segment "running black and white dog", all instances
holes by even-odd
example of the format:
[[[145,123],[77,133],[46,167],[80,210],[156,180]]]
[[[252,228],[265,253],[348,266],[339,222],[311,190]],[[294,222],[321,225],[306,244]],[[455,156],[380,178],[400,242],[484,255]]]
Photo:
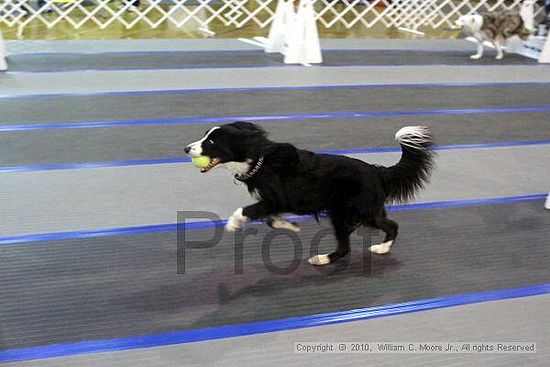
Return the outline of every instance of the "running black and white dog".
[[[192,157],[205,155],[211,158],[210,164],[201,171],[206,172],[218,166],[224,166],[233,173],[236,179],[245,183],[250,193],[259,201],[255,204],[237,209],[228,220],[225,229],[230,232],[239,229],[246,221],[262,219],[272,227],[299,231],[299,226],[282,219],[282,213],[294,213],[300,215],[317,215],[325,212],[331,220],[338,244],[336,251],[330,254],[315,256],[309,259],[310,264],[321,265],[333,262],[345,256],[350,250],[350,234],[361,225],[367,225],[384,231],[386,235],[383,243],[371,246],[369,251],[379,254],[388,253],[397,235],[398,229],[397,223],[387,218],[385,208],[386,202],[405,202],[413,198],[416,192],[427,184],[434,163],[433,142],[429,128],[419,126],[402,128],[394,135],[402,149],[402,156],[397,164],[389,168],[370,164],[360,160],[338,155],[320,154],[298,149],[291,144],[273,142],[267,138],[267,133],[257,125],[247,122],[235,122],[210,129],[203,138],[187,146],[184,151]]]
[[[456,22],[457,26],[461,26],[465,31],[473,36],[477,43],[477,53],[469,57],[472,59],[480,59],[483,55],[483,44],[486,40],[491,42],[494,46],[497,52],[496,60],[503,59],[503,53],[502,46],[510,37],[517,36],[523,40],[527,40],[533,32],[526,28],[522,17],[518,11],[514,10],[508,10],[506,11],[467,15],[461,16]]]

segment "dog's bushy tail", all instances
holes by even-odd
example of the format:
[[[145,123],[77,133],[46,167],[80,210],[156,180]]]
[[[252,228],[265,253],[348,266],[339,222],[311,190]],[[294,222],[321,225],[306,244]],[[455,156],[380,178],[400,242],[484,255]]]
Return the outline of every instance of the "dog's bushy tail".
[[[401,146],[402,150],[402,155],[400,161],[394,166],[384,169],[384,177],[385,189],[387,196],[387,201],[397,203],[403,203],[411,200],[419,190],[423,188],[429,180],[431,172],[434,166],[433,138],[429,128],[422,126],[409,126],[401,128],[396,134],[395,138]]]

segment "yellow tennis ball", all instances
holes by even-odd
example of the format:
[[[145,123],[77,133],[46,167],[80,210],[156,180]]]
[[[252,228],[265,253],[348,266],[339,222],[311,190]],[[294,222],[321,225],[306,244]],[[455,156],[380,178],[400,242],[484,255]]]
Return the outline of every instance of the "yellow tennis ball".
[[[200,156],[198,157],[193,157],[192,160],[192,164],[196,167],[202,169],[206,168],[209,164],[210,162],[210,158],[206,156]]]

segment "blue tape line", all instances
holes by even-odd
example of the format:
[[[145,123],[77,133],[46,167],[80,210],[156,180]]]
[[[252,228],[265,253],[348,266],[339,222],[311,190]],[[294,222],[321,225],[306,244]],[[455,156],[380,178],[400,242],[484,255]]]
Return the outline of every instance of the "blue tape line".
[[[452,109],[419,110],[399,111],[357,112],[316,113],[312,114],[296,114],[253,116],[244,115],[240,116],[197,117],[162,119],[129,120],[109,121],[101,121],[58,123],[24,124],[8,125],[0,126],[0,132],[24,131],[29,130],[70,129],[123,127],[134,126],[164,125],[181,124],[197,124],[228,123],[241,120],[257,122],[262,121],[278,121],[301,120],[309,119],[364,118],[396,117],[409,116],[486,114],[508,113],[541,112],[550,111],[550,106],[520,106],[516,107],[498,107],[486,108]]]
[[[152,335],[137,336],[107,340],[102,340],[24,348],[0,351],[0,362],[10,362],[104,352],[112,352],[126,350],[148,348],[213,340],[313,327],[331,325],[401,315],[416,312],[494,301],[550,294],[550,283],[546,283],[517,288],[487,291],[421,300],[389,305],[307,316],[257,322],[251,323]]]
[[[6,173],[36,171],[79,169],[93,168],[116,167],[163,164],[187,163],[191,162],[191,158],[183,157],[178,157],[174,158],[164,158],[144,160],[129,160],[119,161],[97,162],[71,163],[40,165],[34,165],[12,166],[0,167],[0,173]],[[454,150],[477,149],[484,149],[508,147],[546,145],[550,144],[550,140],[529,140],[525,141],[500,142],[473,144],[445,145],[433,147],[435,151]],[[367,154],[401,152],[401,147],[362,148],[327,150],[316,151],[316,153],[340,155]]]
[[[59,232],[0,237],[0,245],[4,245],[25,244],[38,242],[101,237],[124,235],[130,235],[166,231],[172,231],[178,229],[192,230],[225,225],[225,220],[218,221],[200,221],[176,224],[176,223],[143,226],[128,227],[83,231]],[[444,201],[387,206],[388,211],[406,211],[436,209],[454,207],[501,204],[530,201],[543,201],[546,197],[546,193],[536,194],[493,198],[461,200]],[[302,221],[307,220],[310,216],[291,216],[287,219],[295,221]]]
[[[550,85],[550,82],[505,82],[497,83],[474,82],[472,83],[412,83],[388,84],[334,85],[301,86],[267,87],[240,87],[189,89],[154,90],[132,91],[85,92],[71,92],[42,94],[38,93],[32,94],[0,95],[0,99],[41,98],[75,97],[96,96],[143,95],[182,94],[234,93],[243,92],[274,91],[282,91],[319,90],[343,88],[352,89],[374,89],[397,88],[427,88],[450,87],[504,87],[537,86],[545,86]]]
[[[493,198],[478,199],[456,200],[422,203],[418,203],[407,205],[396,205],[388,207],[388,211],[401,211],[418,210],[433,209],[454,207],[458,207],[482,205],[487,205],[508,204],[517,202],[534,201],[541,201],[545,199],[548,193],[541,193],[539,194],[534,194],[517,196],[513,196]]]

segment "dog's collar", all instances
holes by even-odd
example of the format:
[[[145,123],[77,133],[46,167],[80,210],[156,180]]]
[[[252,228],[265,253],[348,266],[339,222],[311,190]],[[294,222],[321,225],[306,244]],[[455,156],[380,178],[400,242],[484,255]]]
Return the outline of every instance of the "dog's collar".
[[[254,168],[253,168],[247,172],[241,175],[237,174],[233,177],[239,181],[245,181],[249,179],[255,175],[261,168],[263,164],[264,160],[264,156],[260,156]]]

